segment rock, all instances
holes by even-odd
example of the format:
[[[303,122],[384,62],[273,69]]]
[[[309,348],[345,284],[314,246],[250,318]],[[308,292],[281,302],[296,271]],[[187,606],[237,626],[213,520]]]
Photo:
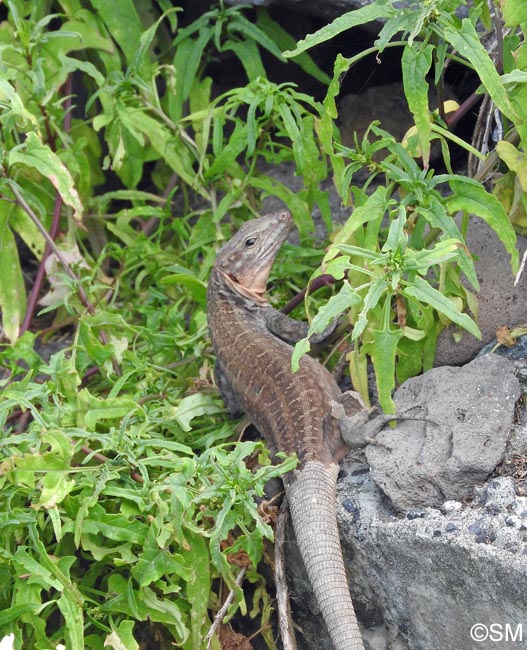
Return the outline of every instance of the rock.
[[[395,430],[387,427],[377,435],[378,445],[370,445],[366,451],[366,458],[371,467],[372,476],[397,509],[408,511],[421,507],[442,505],[445,500],[458,500],[466,496],[475,484],[484,482],[503,458],[513,418],[515,403],[520,394],[520,386],[514,374],[514,364],[496,355],[487,355],[476,359],[462,368],[448,367],[435,368],[421,376],[410,379],[397,390],[394,397],[398,412],[403,412],[413,407],[420,407],[407,413],[421,419],[399,421]]]
[[[477,295],[479,303],[479,312],[477,321],[483,337],[479,341],[467,332],[462,332],[456,327],[450,326],[443,331],[438,338],[435,362],[437,366],[465,363],[474,357],[483,346],[489,343],[495,338],[497,329],[502,326],[512,327],[527,323],[527,303],[525,296],[527,289],[527,272],[522,275],[517,286],[514,286],[514,277],[511,269],[509,256],[495,233],[479,218],[471,216],[467,236],[467,246],[472,256],[476,258],[475,267],[481,289]],[[527,237],[518,236],[518,249],[521,257],[527,247]],[[454,340],[454,334],[461,335],[460,341]]]
[[[476,623],[505,625],[509,622],[514,630],[519,623],[524,622],[527,603],[527,592],[524,587],[527,576],[527,546],[524,533],[506,522],[510,515],[502,513],[481,515],[481,511],[468,507],[445,515],[438,510],[427,508],[423,517],[411,520],[385,516],[384,512],[372,511],[374,500],[362,501],[359,486],[342,480],[338,499],[350,498],[357,491],[355,498],[360,514],[359,522],[351,526],[344,510],[338,509],[342,528],[353,548],[353,554],[348,556],[352,573],[381,613],[386,625],[384,649],[406,648],[415,649],[451,650],[458,647],[467,650],[491,646],[471,640],[470,630]],[[363,633],[368,640],[368,629]]]
[[[398,517],[374,482],[359,454],[359,459],[347,458],[345,468],[348,474],[339,481],[337,488],[338,515],[344,552],[349,571],[350,585],[366,648],[378,650],[451,650],[456,647],[471,650],[495,647],[512,648],[518,646],[494,643],[489,645],[471,639],[470,632],[475,623],[503,625],[494,629],[496,634],[508,624],[513,635],[519,623],[525,622],[527,565],[527,521],[517,513],[524,510],[527,518],[527,498],[515,497],[507,512],[488,513],[477,506],[425,508],[414,518]],[[298,649],[331,648],[324,625],[318,614],[294,543],[289,542],[287,559],[295,620],[306,634],[297,633]],[[482,493],[491,494],[497,490],[492,478],[493,487],[484,486]],[[499,482],[499,492],[507,482]]]
[[[516,492],[514,480],[508,476],[502,476],[490,480],[484,487],[479,498],[480,505],[490,512],[495,513],[508,511],[514,502],[516,497]]]

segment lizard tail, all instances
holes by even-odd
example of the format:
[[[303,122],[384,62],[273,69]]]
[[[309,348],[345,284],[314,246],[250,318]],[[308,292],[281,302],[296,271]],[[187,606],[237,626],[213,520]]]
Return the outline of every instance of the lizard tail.
[[[339,468],[334,464],[326,465],[317,461],[308,461],[287,483],[287,493],[291,515],[297,541],[311,584],[334,646],[334,650],[364,650],[360,633],[348,587],[336,516],[336,481]]]

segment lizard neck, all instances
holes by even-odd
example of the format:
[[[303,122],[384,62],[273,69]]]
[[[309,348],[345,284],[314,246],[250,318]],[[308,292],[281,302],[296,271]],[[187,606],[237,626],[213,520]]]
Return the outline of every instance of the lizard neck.
[[[225,289],[229,292],[236,295],[236,294],[248,300],[256,303],[260,305],[266,305],[267,301],[265,297],[265,290],[259,290],[248,287],[237,281],[234,276],[223,270],[218,269],[218,273],[221,278],[222,283]]]

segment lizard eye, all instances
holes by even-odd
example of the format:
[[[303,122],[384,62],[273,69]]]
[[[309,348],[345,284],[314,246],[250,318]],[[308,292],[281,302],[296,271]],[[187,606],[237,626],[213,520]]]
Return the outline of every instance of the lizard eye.
[[[256,238],[252,237],[250,238],[249,238],[245,241],[245,245],[248,249],[249,248],[255,245],[256,241]]]

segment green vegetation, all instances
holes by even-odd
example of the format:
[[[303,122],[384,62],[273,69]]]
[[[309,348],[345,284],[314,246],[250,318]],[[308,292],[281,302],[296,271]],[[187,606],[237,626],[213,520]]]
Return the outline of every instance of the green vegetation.
[[[268,479],[294,467],[294,458],[273,467],[262,442],[239,441],[212,381],[213,358],[207,336],[205,287],[216,249],[243,220],[257,214],[266,195],[278,196],[293,214],[301,239],[274,268],[275,297],[285,300],[323,272],[336,278],[335,291],[312,320],[312,331],[321,331],[336,317],[344,313],[353,347],[348,356],[354,385],[364,392],[367,362],[374,364],[382,407],[390,411],[392,386],[432,364],[438,332],[450,321],[477,336],[475,295],[461,284],[461,274],[477,289],[477,279],[464,240],[470,214],[479,214],[498,234],[517,269],[514,228],[527,228],[526,170],[527,64],[523,0],[500,2],[508,32],[502,41],[503,70],[497,70],[475,32],[476,20],[491,21],[481,1],[462,22],[453,15],[459,1],[435,0],[398,12],[385,0],[344,16],[298,45],[265,13],[211,3],[211,10],[189,25],[169,0],[40,0],[6,0],[7,17],[0,25],[0,301],[3,333],[0,350],[0,637],[13,632],[15,648],[46,650],[62,642],[68,649],[141,648],[141,638],[155,638],[161,648],[201,649],[228,591],[235,593],[228,616],[238,611],[251,618],[270,649],[275,647],[270,621],[272,602],[257,566],[272,531],[254,504]],[[403,145],[375,124],[354,148],[343,147],[335,124],[340,77],[359,59],[338,57],[330,80],[305,50],[343,30],[383,16],[386,21],[373,50],[401,47],[404,86],[416,126]],[[441,112],[429,112],[426,76],[440,84],[448,57],[474,68],[503,117],[505,133],[493,156],[505,164],[491,194],[476,180],[452,172],[445,142],[451,138]],[[276,84],[267,77],[262,53],[282,61],[288,47],[292,79],[298,66],[328,86],[323,104],[300,92],[292,83]],[[229,55],[247,78],[242,86],[214,93],[209,64]],[[262,165],[292,161],[304,187],[296,193],[261,171]],[[341,227],[333,224],[327,195],[319,185],[330,173],[351,218]],[[332,241],[326,252],[313,246],[313,207],[317,206]],[[428,166],[430,142],[440,141],[448,172],[438,175]],[[221,649],[221,627],[212,632],[210,648]],[[250,601],[239,584],[241,576],[252,584]],[[354,179],[365,168],[370,176],[360,187]],[[309,346],[304,342],[297,347],[296,359]],[[315,312],[312,296],[305,306]]]

